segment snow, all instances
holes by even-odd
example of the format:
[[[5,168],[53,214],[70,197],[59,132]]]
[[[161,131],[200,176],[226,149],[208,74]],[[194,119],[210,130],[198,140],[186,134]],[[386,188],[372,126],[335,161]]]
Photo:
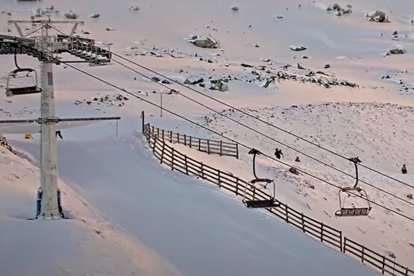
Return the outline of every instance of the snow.
[[[27,19],[40,7],[54,6],[61,12],[53,17],[60,19],[72,9],[86,23],[78,29],[92,34],[87,36],[110,45],[112,50],[180,82],[193,75],[205,78],[205,87],[191,86],[199,91],[249,112],[271,123],[276,124],[349,157],[358,155],[364,164],[413,184],[413,140],[411,126],[414,119],[413,77],[414,65],[408,61],[413,58],[411,1],[372,0],[339,2],[341,6],[352,5],[353,13],[339,17],[324,10],[334,2],[264,1],[253,5],[246,0],[183,1],[137,1],[133,3],[122,1],[116,5],[109,1],[49,1],[19,3],[12,0],[0,0],[0,9],[11,12],[12,16],[0,13],[0,32],[5,33],[11,26],[6,24],[7,19]],[[0,155],[3,160],[0,209],[1,237],[16,236],[13,241],[0,239],[1,248],[8,248],[7,254],[0,249],[0,267],[7,267],[9,275],[24,275],[32,268],[40,268],[39,275],[58,274],[80,275],[86,271],[91,274],[200,275],[250,275],[260,270],[263,275],[278,272],[284,275],[339,275],[343,274],[370,275],[372,271],[307,237],[263,212],[246,210],[238,200],[205,183],[170,172],[153,159],[139,133],[140,112],[144,109],[148,120],[158,126],[194,136],[220,138],[164,112],[161,119],[159,108],[149,106],[128,94],[126,101],[99,102],[92,99],[123,94],[64,66],[54,66],[58,117],[122,116],[117,138],[115,121],[86,125],[60,125],[64,139],[58,141],[60,186],[65,193],[62,203],[73,219],[56,223],[24,220],[33,217],[38,170],[26,161],[4,152]],[[301,175],[293,176],[281,164],[258,157],[258,174],[276,179],[278,198],[308,215],[344,231],[346,236],[382,253],[394,252],[397,262],[413,267],[413,223],[375,207],[368,218],[334,218],[333,213],[338,209],[337,190]],[[163,107],[270,154],[280,145],[250,132],[175,94],[165,95],[170,90],[112,63],[106,66],[76,65],[88,72],[100,76],[157,105],[163,92]],[[166,85],[212,108],[354,175],[353,165],[237,113],[220,104],[175,84]],[[1,126],[0,130],[12,144],[36,165],[39,152],[38,126]],[[243,151],[239,160],[200,153],[179,145],[173,145],[180,151],[247,180],[251,178],[251,157]],[[40,116],[38,95],[7,98],[0,93],[0,119],[34,119]],[[341,186],[352,186],[353,180],[302,156],[300,165],[292,161],[298,154],[282,147],[285,161]],[[311,72],[322,71],[331,77],[356,83],[358,88],[331,85],[329,89],[307,82],[278,79],[264,89],[263,82],[280,71],[303,80]],[[406,196],[414,190],[360,169],[361,178],[411,202]],[[413,207],[363,185],[369,193],[370,198],[413,217]],[[200,49],[182,39],[194,35],[213,37],[219,41],[220,49]],[[7,73],[13,68],[13,56],[1,56],[0,87],[5,86]],[[210,91],[208,80],[231,76],[227,92]],[[392,23],[369,22],[365,15],[372,10],[384,10]],[[50,234],[60,251],[48,245],[44,255],[33,253]],[[24,260],[31,263],[25,267],[15,266],[14,254],[21,254],[26,243]],[[408,51],[403,55],[382,56],[397,44]],[[47,256],[59,259],[48,271],[40,264]],[[30,57],[19,57],[19,65],[38,67]],[[307,51],[293,52],[289,45],[306,45]],[[104,240],[95,231],[96,227],[111,235]],[[407,164],[409,174],[400,175],[400,166]],[[21,133],[33,133],[33,140],[24,140]],[[67,233],[62,241],[53,231]],[[100,18],[90,19],[90,13],[100,13]],[[133,67],[152,78],[153,73]],[[230,6],[240,7],[237,13],[232,12]],[[391,35],[396,29],[399,34],[397,40]],[[138,6],[140,11],[130,11],[131,6]],[[297,69],[299,62],[306,70]],[[284,18],[275,20],[275,13]],[[254,66],[245,69],[242,63]]]

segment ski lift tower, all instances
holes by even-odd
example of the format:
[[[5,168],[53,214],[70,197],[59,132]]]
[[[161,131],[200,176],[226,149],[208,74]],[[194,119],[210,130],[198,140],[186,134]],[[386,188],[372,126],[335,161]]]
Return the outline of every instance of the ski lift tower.
[[[52,21],[49,16],[49,19],[31,20],[10,20],[9,23],[14,25],[20,37],[0,35],[0,54],[26,54],[37,58],[41,63],[41,118],[32,121],[40,124],[41,138],[41,157],[40,161],[41,169],[41,184],[38,194],[38,207],[36,218],[51,219],[58,219],[63,217],[62,210],[60,204],[60,196],[57,184],[57,163],[56,140],[56,124],[63,119],[56,118],[55,109],[53,71],[53,64],[59,65],[61,63],[79,63],[100,64],[110,62],[111,56],[110,51],[95,46],[94,40],[73,36],[78,25],[84,23],[81,21]],[[23,34],[22,29],[20,25],[28,24],[39,27],[28,34]],[[61,24],[72,25],[71,32],[67,35],[54,26]],[[58,55],[62,53],[68,53],[79,59],[72,61],[62,61]],[[119,120],[119,118],[88,118],[88,120]],[[50,35],[51,30],[60,33],[58,34]],[[83,119],[77,118],[72,121],[79,121]],[[40,36],[32,35],[40,32]],[[64,119],[69,121],[72,119]]]

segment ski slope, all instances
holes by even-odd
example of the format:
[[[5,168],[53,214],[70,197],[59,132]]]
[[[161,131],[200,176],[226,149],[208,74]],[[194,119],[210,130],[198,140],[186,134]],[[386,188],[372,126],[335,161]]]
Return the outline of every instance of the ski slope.
[[[184,176],[161,166],[152,156],[142,136],[136,133],[124,134],[117,138],[112,136],[99,139],[86,140],[66,138],[71,136],[71,130],[66,130],[65,141],[58,142],[59,162],[58,166],[61,179],[77,192],[83,195],[92,208],[97,210],[106,219],[156,252],[170,263],[183,275],[272,275],[276,274],[291,275],[305,274],[310,275],[376,275],[370,269],[304,235],[263,211],[247,209],[239,200],[202,181]],[[15,145],[37,159],[39,150],[37,142],[23,142],[13,141]],[[83,128],[83,133],[90,133],[99,127]]]
[[[99,45],[111,44],[111,50],[182,83],[191,76],[204,77],[206,86],[191,87],[205,94],[226,102],[346,155],[360,155],[364,163],[411,184],[413,180],[412,108],[414,104],[414,67],[412,63],[414,31],[412,26],[414,2],[410,0],[339,1],[341,7],[351,3],[353,13],[339,17],[325,10],[333,1],[279,1],[263,0],[253,4],[247,0],[188,1],[184,0],[124,1],[80,1],[46,0],[22,3],[12,0],[0,0],[0,32],[15,35],[14,29],[6,23],[8,19],[29,19],[39,7],[43,9],[53,4],[58,12],[51,18],[64,19],[63,14],[72,10],[86,23],[78,28],[79,35],[96,39]],[[246,210],[239,201],[204,183],[173,173],[159,166],[138,133],[140,112],[144,110],[149,120],[157,126],[201,137],[219,138],[166,112],[161,119],[159,109],[61,65],[54,67],[58,117],[120,116],[119,137],[114,137],[116,126],[112,123],[83,126],[62,126],[64,139],[59,141],[58,167],[61,180],[59,184],[66,192],[63,203],[72,220],[57,223],[54,230],[66,233],[67,239],[60,240],[36,221],[24,220],[33,217],[35,192],[38,185],[36,168],[23,160],[2,152],[2,164],[0,230],[0,266],[9,274],[22,275],[38,271],[39,275],[135,275],[168,275],[255,274],[324,275],[340,274],[371,275],[372,271],[308,238],[263,212]],[[258,170],[262,174],[278,180],[278,198],[309,215],[344,231],[346,235],[387,256],[396,256],[397,262],[414,268],[413,223],[375,208],[369,218],[338,219],[331,215],[338,208],[337,191],[306,177],[289,175],[284,167],[259,157]],[[333,163],[350,174],[355,173],[349,163],[336,159],[232,111],[227,107],[175,84],[163,87],[113,62],[103,67],[77,66],[156,104],[163,98],[164,107],[226,135],[272,154],[275,147],[281,146],[223,119],[212,111],[190,102],[177,94],[165,95],[172,89],[200,101],[214,110],[230,116],[313,155]],[[38,166],[39,145],[38,126],[1,126],[0,133]],[[414,190],[399,186],[362,169],[361,177],[409,201],[407,205],[374,190],[369,191],[372,198],[413,218],[412,200],[407,197]],[[0,92],[0,119],[31,119],[39,117],[39,97],[35,95],[8,98]],[[243,151],[240,160],[210,156],[176,145],[180,151],[247,179],[251,178],[251,158]],[[293,80],[276,80],[264,89],[263,81],[281,71],[299,78],[320,70],[331,77],[356,83],[359,87],[331,86],[328,90],[317,84]],[[302,157],[300,165],[293,162],[297,153],[284,149],[285,161],[340,185],[350,185],[354,179],[340,175]],[[185,40],[192,35],[211,36],[219,41],[219,49],[200,49]],[[0,90],[5,87],[7,75],[14,67],[13,56],[0,56]],[[384,10],[392,23],[369,22],[365,15],[372,10]],[[209,90],[209,79],[229,77],[227,92]],[[61,251],[47,245],[44,255],[34,253],[50,234]],[[29,57],[18,57],[19,64],[38,69],[38,62]],[[386,56],[387,51],[397,47],[406,48],[407,54]],[[57,264],[47,268],[41,265],[49,255]],[[290,45],[306,45],[307,51],[292,52]],[[409,174],[401,176],[399,171],[402,163],[407,163]],[[22,133],[33,133],[34,140],[23,140]],[[29,265],[17,266],[16,259],[21,256]],[[119,103],[112,99],[120,94],[129,98]],[[111,239],[102,237],[97,231],[110,234]],[[99,13],[101,18],[91,19],[91,13]],[[139,11],[130,11],[131,5],[138,5]],[[156,75],[134,66],[151,77]],[[240,8],[237,12],[231,10],[232,5]],[[110,101],[93,100],[108,97]],[[24,179],[21,174],[31,172]]]

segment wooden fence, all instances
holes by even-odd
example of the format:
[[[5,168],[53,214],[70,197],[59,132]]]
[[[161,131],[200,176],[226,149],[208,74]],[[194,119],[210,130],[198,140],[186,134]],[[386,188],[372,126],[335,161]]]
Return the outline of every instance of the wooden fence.
[[[383,274],[396,275],[414,276],[414,271],[395,262],[343,236],[341,231],[327,225],[307,216],[302,213],[295,210],[284,203],[277,200],[280,206],[265,209],[301,231],[338,250],[344,253],[358,258],[362,263],[367,264],[374,268]],[[199,177],[208,181],[238,196],[242,196],[248,199],[253,199],[253,192],[247,182],[235,176],[230,173],[221,171],[189,157],[179,152],[165,143],[165,142],[150,124],[143,125],[143,133],[149,143],[154,155],[160,162],[165,164],[172,169],[187,175]],[[255,199],[269,199],[270,195],[261,190],[255,190]]]
[[[414,275],[414,271],[411,270],[407,267],[405,267],[386,257],[377,253],[374,251],[364,246],[345,237],[344,242],[343,252],[354,256],[359,259],[362,263],[367,264],[375,268],[383,274],[396,275]]]
[[[156,134],[158,137],[164,141],[168,141],[172,143],[179,143],[202,152],[205,152],[209,154],[218,154],[221,156],[229,156],[238,158],[239,156],[238,144],[231,142],[226,142],[221,140],[217,140],[203,139],[162,129],[152,126],[152,133]]]

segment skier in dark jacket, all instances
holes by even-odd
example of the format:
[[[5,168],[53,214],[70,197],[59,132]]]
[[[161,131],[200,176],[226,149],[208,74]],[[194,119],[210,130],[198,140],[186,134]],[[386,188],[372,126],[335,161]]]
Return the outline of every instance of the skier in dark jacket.
[[[407,169],[405,164],[404,163],[401,169],[402,174],[407,174]]]
[[[283,156],[282,150],[278,148],[276,148],[275,151],[275,153],[274,153],[277,159],[281,159],[281,156]]]

